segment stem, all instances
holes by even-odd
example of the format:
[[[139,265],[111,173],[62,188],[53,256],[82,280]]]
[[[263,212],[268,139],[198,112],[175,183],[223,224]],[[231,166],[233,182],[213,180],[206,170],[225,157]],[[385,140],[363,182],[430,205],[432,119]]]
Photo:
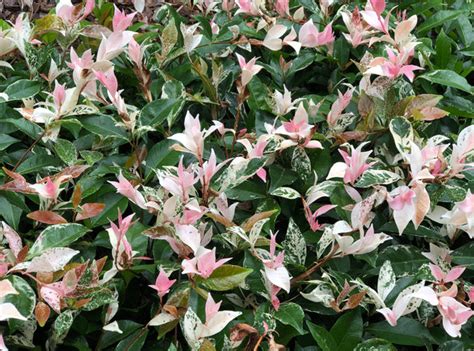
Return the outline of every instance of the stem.
[[[331,259],[332,259],[336,252],[338,248],[338,245],[336,244],[328,255],[321,259],[321,260],[314,262],[312,266],[306,271],[299,275],[295,277],[291,280],[291,286],[295,286],[298,282],[306,279]]]
[[[234,134],[231,146],[230,155],[231,156],[233,155],[234,147],[237,140],[239,121],[240,123],[241,112],[241,108],[243,103],[243,99],[245,95],[245,91],[246,87],[242,87],[242,88],[239,93],[238,98],[237,110],[235,118],[234,127],[233,125]]]
[[[41,133],[41,134],[30,146],[23,154],[18,161],[12,170],[12,172],[15,172],[20,165],[22,164],[26,157],[39,141],[43,138],[46,133],[46,130]]]

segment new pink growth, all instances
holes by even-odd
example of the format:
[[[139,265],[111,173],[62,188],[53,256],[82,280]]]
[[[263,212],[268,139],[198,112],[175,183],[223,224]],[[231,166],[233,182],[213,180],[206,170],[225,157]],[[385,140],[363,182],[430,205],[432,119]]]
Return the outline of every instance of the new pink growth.
[[[315,232],[322,228],[322,225],[320,225],[317,219],[320,216],[324,214],[334,208],[338,206],[334,205],[324,205],[319,208],[313,213],[312,212],[309,206],[306,202],[303,202],[304,206],[305,216],[308,223],[309,224],[312,231]]]
[[[346,170],[343,179],[345,183],[354,184],[357,179],[368,169],[374,164],[366,162],[372,151],[361,152],[363,146],[364,147],[366,143],[362,143],[355,149],[351,146],[351,156],[345,151],[340,149],[339,152],[343,158],[346,165]]]
[[[258,74],[263,67],[264,66],[257,65],[256,62],[257,58],[255,57],[250,60],[247,63],[244,57],[238,54],[236,54],[236,55],[238,59],[239,65],[242,71],[242,86],[246,86],[250,81],[254,75]]]
[[[275,9],[280,16],[282,17],[289,16],[289,0],[276,0],[275,3]]]
[[[182,264],[183,274],[196,274],[200,276],[205,279],[209,278],[214,271],[216,269],[233,258],[226,258],[216,261],[216,254],[215,256],[216,247],[211,250],[202,247],[201,246],[193,259],[187,259],[183,260]]]
[[[247,152],[247,157],[250,159],[263,157],[265,149],[266,145],[267,147],[268,141],[264,138],[259,138],[255,145],[252,145],[249,140],[245,139],[239,139],[238,142],[242,144],[245,148]],[[256,173],[257,175],[262,181],[266,182],[266,171],[262,166]]]
[[[156,290],[161,300],[169,291],[171,287],[176,281],[175,279],[171,280],[170,281],[169,277],[163,269],[160,269],[159,274],[157,277],[154,285],[149,285],[152,289]]]
[[[308,123],[308,115],[304,107],[303,103],[300,103],[296,111],[294,118],[287,122],[283,122],[281,126],[276,129],[276,134],[286,135],[290,137],[295,143],[300,143],[302,140],[302,146],[309,148],[323,148],[321,143],[316,140],[311,140],[312,135],[314,134],[313,129],[313,125]]]
[[[334,127],[339,119],[343,116],[343,111],[347,108],[350,103],[352,99],[355,88],[351,87],[343,94],[338,90],[338,97],[336,101],[332,104],[331,109],[327,117],[327,121],[330,127]]]
[[[225,163],[222,163],[218,165],[217,164],[216,156],[214,151],[212,148],[211,153],[211,154],[208,161],[204,162],[204,163],[200,169],[200,170],[199,174],[201,183],[203,187],[203,188],[202,192],[205,193],[209,187],[212,178],[219,170],[224,164]]]
[[[128,52],[130,59],[134,62],[137,67],[141,67],[142,66],[143,54],[141,46],[136,41],[133,36],[128,45]]]
[[[411,51],[403,51],[395,53],[391,49],[387,47],[386,50],[389,59],[382,57],[375,58],[370,64],[370,68],[364,74],[374,74],[387,77],[391,79],[394,79],[401,75],[404,75],[412,82],[414,78],[414,70],[420,70],[424,69],[415,65],[406,64],[406,63],[411,55]]]
[[[406,206],[410,206],[413,205],[413,199],[414,199],[416,195],[414,191],[408,188],[404,188],[400,193],[400,194],[394,197],[389,197],[387,201],[389,205],[392,209],[396,211],[400,211],[404,209]]]
[[[29,186],[36,191],[41,198],[51,200],[56,200],[61,190],[60,185],[62,181],[68,177],[62,176],[52,181],[50,177],[47,177],[45,183],[39,183]]]
[[[71,47],[70,54],[70,56],[71,62],[66,64],[72,69],[75,70],[90,69],[92,66],[94,62],[92,53],[90,49],[86,50],[82,55],[82,57],[79,57],[73,47]]]
[[[82,6],[82,4],[77,6],[73,5],[70,0],[62,0],[58,2],[56,8],[56,12],[57,16],[61,18],[66,24],[70,25],[74,25],[78,22],[84,19],[91,13],[94,8],[95,4],[95,0],[87,0],[85,7]]]
[[[447,283],[452,282],[458,279],[466,269],[465,267],[458,266],[451,269],[450,269],[448,273],[443,272],[443,271],[438,265],[430,264],[430,269],[432,274],[439,283]]]
[[[125,14],[125,11],[123,12],[114,5],[115,11],[114,10],[113,25],[113,31],[116,32],[122,32],[124,31],[131,25],[136,14],[136,12],[134,12],[128,15]]]
[[[236,14],[241,13],[243,13],[251,15],[258,15],[260,12],[257,5],[254,0],[236,0],[236,2],[239,8],[236,13]],[[229,9],[227,10],[230,11],[229,5],[225,7]]]
[[[319,32],[316,27],[313,23],[312,19],[311,19],[303,25],[300,30],[298,36],[299,41],[303,47],[307,47],[312,48],[325,45],[328,45],[334,42],[335,39],[331,24],[328,24],[322,32]]]
[[[453,285],[449,290],[441,293],[439,298],[438,305],[438,309],[441,314],[443,318],[442,324],[446,332],[452,337],[460,337],[461,335],[460,331],[463,325],[474,315],[474,311],[464,305],[456,300],[457,292],[457,286]]]
[[[272,269],[276,269],[283,266],[284,258],[284,251],[282,251],[277,255],[275,255],[276,251],[276,239],[277,233],[273,234],[270,234],[270,259],[262,259],[263,264],[267,267]]]
[[[108,182],[116,188],[117,192],[126,197],[131,201],[138,206],[143,209],[147,209],[143,195],[137,190],[139,186],[134,187],[120,172],[118,178],[118,182],[112,181]]]
[[[385,19],[380,15],[385,9],[386,5],[384,0],[369,0],[366,5],[365,11],[361,11],[361,14],[365,22],[366,22],[372,27],[386,34],[389,34],[389,29],[390,11],[387,15]]]
[[[349,43],[355,48],[362,44],[366,43],[370,41],[368,38],[371,34],[364,22],[362,20],[358,7],[356,7],[352,13],[345,11],[341,13],[344,23],[349,31],[349,34],[343,33],[344,36]]]
[[[212,297],[210,293],[209,292],[206,302],[205,306],[206,322],[211,320],[217,313],[219,310],[222,303],[222,301],[216,303]]]
[[[177,176],[171,175],[163,176],[159,178],[160,184],[167,190],[172,194],[181,198],[183,202],[187,202],[189,198],[189,193],[193,188],[194,184],[200,179],[194,175],[193,170],[189,171],[183,167],[183,160],[181,157],[178,167],[177,172]]]
[[[118,91],[118,83],[117,79],[113,70],[109,70],[108,72],[94,71],[94,73],[96,77],[106,88],[108,92],[112,97],[116,95]]]
[[[183,146],[175,145],[174,147],[177,151],[190,153],[196,156],[196,157],[201,165],[203,162],[204,140],[213,132],[220,129],[223,125],[216,123],[208,129],[201,130],[201,126],[199,116],[193,117],[188,111],[185,117],[184,125],[185,129],[183,133],[177,133],[168,138],[179,142]]]
[[[132,224],[132,220],[134,216],[134,213],[124,218],[123,219],[120,210],[118,212],[118,225],[110,221],[111,228],[107,229],[112,246],[112,254],[115,262],[118,269],[121,269],[127,266],[131,263],[133,256],[132,248],[129,242],[126,237],[126,234]]]
[[[55,84],[55,88],[53,92],[53,96],[55,107],[59,114],[61,107],[65,100],[66,96],[65,84],[61,85],[56,80]]]

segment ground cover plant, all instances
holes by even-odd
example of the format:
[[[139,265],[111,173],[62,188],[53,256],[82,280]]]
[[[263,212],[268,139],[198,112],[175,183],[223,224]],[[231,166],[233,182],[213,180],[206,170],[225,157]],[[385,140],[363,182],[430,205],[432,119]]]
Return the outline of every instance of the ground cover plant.
[[[143,0],[125,8],[103,0],[75,2],[60,0],[50,13],[37,19],[28,11],[29,1],[14,21],[0,21],[0,350],[316,350],[462,350],[474,347],[474,193],[474,148],[472,60],[474,54],[473,5],[469,0],[437,1],[240,0],[165,2],[150,15]]]

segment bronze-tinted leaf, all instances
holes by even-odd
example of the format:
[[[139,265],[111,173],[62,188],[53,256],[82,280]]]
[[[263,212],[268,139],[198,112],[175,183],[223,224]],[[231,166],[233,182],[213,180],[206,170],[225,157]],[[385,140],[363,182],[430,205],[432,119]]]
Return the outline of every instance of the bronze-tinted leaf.
[[[60,215],[54,212],[50,211],[35,211],[28,214],[27,217],[36,221],[47,224],[61,224],[68,223],[67,220]]]
[[[35,311],[34,310],[35,317],[40,327],[43,327],[46,323],[49,318],[51,312],[50,307],[46,304],[41,301],[36,304]]]
[[[82,220],[96,216],[101,213],[104,209],[106,204],[102,203],[87,203],[81,206],[81,212],[77,214],[76,218],[76,222]]]

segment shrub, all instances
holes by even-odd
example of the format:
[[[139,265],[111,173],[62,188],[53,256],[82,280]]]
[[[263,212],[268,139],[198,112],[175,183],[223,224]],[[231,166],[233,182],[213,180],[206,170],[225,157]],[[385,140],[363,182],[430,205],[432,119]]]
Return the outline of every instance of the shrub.
[[[200,350],[343,350],[406,350],[421,347],[449,350],[473,348],[473,257],[474,217],[473,172],[474,128],[473,89],[470,82],[474,36],[471,1],[350,2],[327,0],[274,1],[234,0],[165,3],[152,15],[144,11],[145,1],[134,0],[136,12],[128,12],[104,1],[88,0],[75,5],[61,0],[48,15],[31,21],[27,13],[19,14],[14,23],[0,22],[0,155],[4,170],[0,174],[0,350],[24,348],[119,350],[185,349]]]

